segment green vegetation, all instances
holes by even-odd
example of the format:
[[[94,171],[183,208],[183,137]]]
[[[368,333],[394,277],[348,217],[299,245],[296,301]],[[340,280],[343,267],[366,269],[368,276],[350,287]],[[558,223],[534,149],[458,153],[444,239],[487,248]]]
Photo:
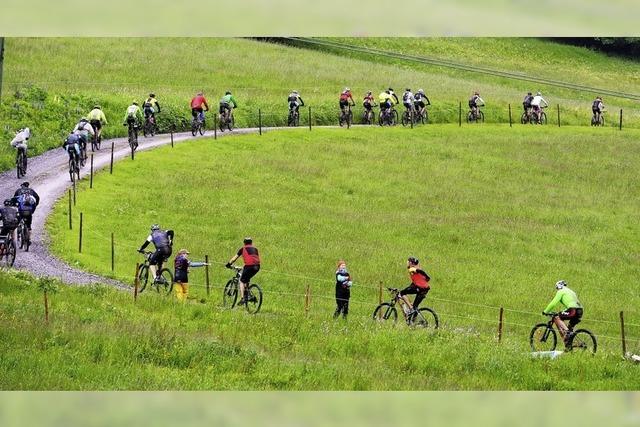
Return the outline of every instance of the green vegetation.
[[[176,230],[176,248],[187,246],[196,260],[207,253],[212,261],[212,296],[206,296],[202,269],[192,272],[192,295],[207,302],[179,308],[163,297],[145,293],[139,305],[149,310],[113,315],[130,329],[119,333],[120,326],[101,326],[113,352],[135,353],[134,342],[175,335],[180,349],[195,352],[192,370],[220,368],[192,346],[193,336],[235,349],[220,382],[202,384],[176,376],[165,379],[117,375],[110,384],[85,376],[69,387],[110,388],[290,388],[373,389],[632,389],[638,386],[634,368],[619,359],[617,312],[624,309],[629,323],[638,324],[638,296],[630,286],[637,275],[638,233],[631,225],[638,208],[636,131],[617,133],[601,129],[485,126],[428,126],[415,129],[294,130],[213,140],[200,140],[139,154],[134,162],[119,163],[114,174],[98,173],[91,191],[83,182],[74,216],[83,211],[85,223],[83,254],[77,254],[77,229],[69,232],[65,199],[57,205],[49,223],[55,253],[77,266],[110,276],[110,232],[116,234],[116,277],[131,283],[137,249],[154,221]],[[526,353],[528,330],[543,318],[538,314],[553,294],[553,283],[560,278],[568,280],[587,308],[583,325],[599,335],[600,352],[595,358],[566,357],[555,361],[531,361]],[[378,283],[399,286],[407,283],[404,261],[410,253],[419,257],[434,280],[426,304],[440,312],[444,329],[438,334],[375,327],[367,320],[378,301]],[[247,233],[253,236],[262,253],[264,268],[255,280],[266,290],[263,312],[255,317],[219,309],[221,288],[231,273],[221,267]],[[331,322],[334,266],[338,258],[346,258],[355,280],[349,324]],[[503,345],[494,346],[499,306],[508,308]],[[235,366],[244,352],[255,354],[254,370]],[[305,286],[311,285],[312,301],[308,319],[302,314]],[[71,305],[92,306],[74,298],[56,297]],[[179,318],[188,333],[170,332]],[[133,339],[143,324],[149,334]],[[257,334],[236,330],[241,322]],[[128,301],[132,296],[113,292],[113,297]],[[639,329],[633,325],[628,333],[637,340]],[[163,340],[158,347],[171,354]],[[142,371],[154,370],[153,360]],[[87,291],[63,289],[71,294]]]
[[[189,101],[196,91],[203,89],[215,110],[220,96],[230,88],[241,104],[236,116],[238,127],[258,126],[258,108],[263,112],[263,126],[285,125],[287,109],[285,99],[290,90],[299,89],[306,103],[312,106],[313,121],[318,124],[335,124],[337,112],[337,94],[348,84],[359,99],[367,89],[377,93],[390,85],[400,92],[406,85],[414,89],[423,87],[434,104],[430,111],[433,123],[450,123],[458,120],[458,101],[462,102],[463,114],[467,112],[466,101],[472,89],[480,89],[487,104],[486,121],[504,123],[508,121],[507,103],[512,104],[514,120],[518,122],[522,95],[526,89],[541,89],[552,105],[561,104],[563,124],[589,124],[591,94],[532,85],[525,82],[447,69],[367,57],[346,57],[329,53],[243,39],[133,38],[34,38],[28,39],[8,38],[6,44],[3,96],[0,111],[0,140],[9,141],[17,128],[30,125],[34,131],[32,155],[59,145],[78,118],[87,113],[96,102],[102,105],[111,124],[105,128],[105,136],[125,136],[125,129],[120,122],[127,105],[134,99],[141,101],[151,90],[157,94],[163,108],[159,121],[162,131],[168,131],[171,124],[183,130],[190,119]],[[496,68],[638,93],[638,63],[608,57],[579,48],[532,39],[414,39],[408,38],[386,39],[338,39],[395,51],[429,55]],[[604,99],[609,111],[607,124],[614,125],[619,108],[636,108],[632,101]],[[0,144],[0,171],[13,165],[14,154],[6,144]],[[635,111],[626,114],[625,126],[639,126],[640,121]],[[548,111],[550,120],[555,121],[555,111]],[[306,123],[306,110],[301,122]]]

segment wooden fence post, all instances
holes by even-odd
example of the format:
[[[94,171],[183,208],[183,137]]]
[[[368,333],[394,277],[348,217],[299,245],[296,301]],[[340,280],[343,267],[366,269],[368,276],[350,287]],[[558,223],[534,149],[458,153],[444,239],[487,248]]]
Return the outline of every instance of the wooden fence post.
[[[82,246],[83,228],[83,214],[84,213],[80,212],[80,216],[79,235],[79,253],[83,252],[82,251]]]
[[[503,307],[500,307],[499,318],[498,337],[498,342],[500,343],[501,341],[503,329],[503,315],[504,311]]]
[[[310,132],[312,129],[312,121],[311,123],[312,117],[311,110],[311,106],[309,106],[308,112],[309,128]]]
[[[73,191],[73,204],[75,207],[76,203],[76,180],[74,179],[72,187]]]
[[[45,316],[45,323],[49,324],[49,311],[48,296],[47,291],[45,288],[43,292],[44,296],[44,300]]]
[[[305,297],[304,304],[305,314],[308,314],[310,302],[310,285],[307,285],[304,297]]]
[[[90,189],[94,188],[93,187],[93,179],[94,161],[94,155],[92,152],[90,160]]]
[[[214,140],[217,140],[217,116],[214,112],[213,116],[214,118]]]
[[[259,130],[259,135],[262,135],[262,121],[261,110],[260,108],[258,112]]]
[[[510,103],[508,104],[509,118],[509,124],[511,128],[512,126],[512,112]]]
[[[211,295],[210,294],[210,285],[209,266],[209,259],[208,255],[205,255],[205,264],[206,262],[205,269],[206,289],[207,296]]]
[[[171,146],[173,149],[174,145],[174,131],[175,125],[172,124],[171,128],[170,128]]]
[[[112,231],[111,236],[111,269],[113,273],[115,266],[115,251],[114,238],[114,234]]]
[[[561,125],[560,118],[560,107],[558,103],[557,105],[557,119],[558,127],[562,126]]]
[[[623,115],[623,111],[624,110],[620,109],[619,127],[619,130],[622,130]]]
[[[70,188],[68,192],[69,198],[68,197],[69,203],[68,212],[69,222],[69,229],[72,230],[72,205],[71,194],[71,190]]]
[[[623,357],[627,356],[626,355],[626,342],[625,335],[624,318],[623,311],[620,311],[621,334],[622,345],[622,349]]]
[[[114,142],[112,142],[111,146],[111,150],[110,167],[110,174],[114,173],[113,172],[113,168],[114,152]]]
[[[136,263],[136,269],[134,281],[134,302],[137,302],[138,291],[139,287],[139,274],[140,264],[138,263]]]
[[[461,127],[462,119],[462,114],[461,101],[459,101],[459,127]]]

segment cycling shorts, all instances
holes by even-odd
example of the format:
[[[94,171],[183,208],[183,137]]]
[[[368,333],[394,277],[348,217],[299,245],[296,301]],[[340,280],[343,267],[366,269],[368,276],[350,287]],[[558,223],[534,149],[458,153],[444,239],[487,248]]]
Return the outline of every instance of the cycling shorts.
[[[580,322],[583,314],[583,308],[570,308],[558,314],[561,320],[569,320],[569,328],[571,329]]]
[[[603,112],[598,108],[592,108],[593,115],[594,114]]]
[[[421,109],[425,107],[425,103],[422,101],[415,101],[415,106],[420,109]]]
[[[350,100],[341,100],[343,99],[339,100],[339,104],[340,108],[344,108],[348,106],[350,104],[349,101]]]
[[[241,274],[240,281],[245,284],[251,283],[250,282],[251,278],[255,276],[258,272],[260,270],[260,266],[261,265],[257,264],[256,265],[244,266]]]
[[[192,114],[193,118],[195,118],[199,115],[197,114],[203,113],[203,108],[201,107],[197,108],[192,108]]]
[[[155,112],[153,108],[149,107],[148,108],[144,108],[144,114],[145,118],[150,118],[148,117],[154,116]]]
[[[299,104],[296,102],[289,102],[289,109],[292,110],[290,109],[295,109],[297,111],[299,107]]]
[[[363,105],[364,108],[368,111],[372,109],[373,107],[372,108],[372,103],[368,102],[364,102]]]
[[[90,120],[90,123],[94,130],[99,130],[102,128],[102,124],[100,120]]]
[[[419,287],[412,283],[407,287],[404,289],[400,291],[400,295],[417,294],[419,294],[426,295],[430,289],[431,288],[423,288]]]
[[[406,102],[402,104],[404,105],[406,109],[410,109],[414,106],[409,102]]]
[[[165,247],[157,248],[156,247],[156,251],[150,256],[149,261],[150,265],[158,265],[167,260],[171,256],[172,250],[170,246]]]
[[[231,104],[225,103],[220,103],[219,108],[219,113],[221,114],[225,112],[225,110],[231,110],[230,105]]]
[[[20,217],[24,219],[25,224],[29,230],[30,228],[31,230],[32,220],[32,212],[30,211],[20,211],[19,209],[19,213]]]
[[[380,108],[383,109],[387,109],[391,108],[391,103],[389,101],[385,101],[385,102],[380,103]]]

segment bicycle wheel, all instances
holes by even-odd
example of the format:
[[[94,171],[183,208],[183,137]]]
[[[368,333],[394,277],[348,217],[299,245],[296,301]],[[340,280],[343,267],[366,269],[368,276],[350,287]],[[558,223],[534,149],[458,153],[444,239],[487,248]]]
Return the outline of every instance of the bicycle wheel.
[[[0,256],[0,268],[8,269],[12,267],[15,261],[16,254],[16,250],[15,243],[11,240],[5,240],[2,246],[3,248],[2,256]]]
[[[428,123],[428,112],[425,107],[424,112],[420,118],[421,123],[424,124]]]
[[[145,264],[140,267],[138,274],[138,278],[139,282],[138,287],[138,293],[142,293],[145,289],[147,285],[148,281],[149,273],[149,269],[148,265]]]
[[[383,126],[385,121],[384,117],[382,113],[382,111],[378,116],[378,122],[379,126]]]
[[[157,286],[157,291],[160,292],[161,287],[163,287],[164,293],[168,295],[172,292],[173,286],[173,276],[169,269],[163,268],[160,272],[160,282]]]
[[[546,323],[542,323],[535,325],[531,331],[529,339],[532,351],[551,351],[555,350],[557,343],[557,336],[555,330],[547,325]]]
[[[439,320],[437,315],[433,309],[426,307],[419,309],[416,315],[412,316],[411,322],[411,326],[423,328],[429,328],[438,329],[439,325]]]
[[[198,128],[198,132],[201,136],[204,135],[204,134],[206,130],[206,123],[204,119],[203,121],[199,122]]]
[[[590,352],[595,354],[597,350],[597,342],[595,336],[589,331],[585,329],[580,329],[575,331],[573,335],[568,344],[568,351]]]
[[[143,136],[146,137],[150,134],[149,126],[149,122],[150,121],[146,120],[143,127]]]
[[[137,149],[138,145],[138,128],[136,127],[135,126],[133,131],[134,139],[134,145],[133,149],[134,151]]]
[[[605,122],[603,114],[600,114],[599,121],[599,126],[604,126]],[[25,168],[25,173],[26,171],[26,166]],[[26,162],[26,157],[25,160]]]
[[[97,137],[96,148],[99,151],[101,147],[101,142],[102,138],[101,135]]]
[[[484,123],[484,115],[483,111],[479,110],[478,112],[478,116],[477,121],[481,121],[479,122]]]
[[[345,113],[341,111],[339,115],[339,120],[338,120],[340,128],[341,127],[343,127],[346,123]]]
[[[256,314],[260,310],[262,302],[262,291],[258,284],[250,284],[248,288],[244,291],[248,294],[246,294],[247,301],[245,305],[248,312],[252,314]]]
[[[224,132],[226,124],[226,116],[223,114],[219,114],[218,121],[218,126],[221,132]]]
[[[231,114],[227,122],[227,128],[229,131],[233,130],[235,123],[233,114]]]
[[[30,231],[25,225],[23,229],[23,233],[24,239],[23,241],[24,247],[25,252],[28,252],[31,243],[30,236]]]
[[[398,112],[394,109],[392,112],[390,119],[390,125],[396,125],[399,121],[399,116]]]
[[[238,283],[233,278],[227,282],[223,291],[223,307],[233,308],[237,302],[238,292]]]
[[[402,116],[402,117],[401,121],[403,126],[407,126],[410,122],[410,118],[408,112],[409,111],[405,111]]]
[[[474,117],[472,112],[470,111],[469,110],[467,117],[467,123],[472,123],[470,122],[475,121],[475,117]]]
[[[197,123],[194,118],[194,120],[192,120],[191,129],[192,136],[194,136],[195,137],[198,131],[198,128]]]
[[[539,124],[547,124],[547,117],[545,112],[541,112]]]
[[[299,126],[299,112],[296,112],[294,115],[294,126],[297,127]]]
[[[394,306],[389,303],[382,303],[374,310],[373,315],[373,319],[381,322],[385,321],[389,321],[396,322],[398,317],[397,312]]]
[[[521,124],[527,124],[529,120],[529,117],[527,113],[525,112],[524,111],[521,117]]]

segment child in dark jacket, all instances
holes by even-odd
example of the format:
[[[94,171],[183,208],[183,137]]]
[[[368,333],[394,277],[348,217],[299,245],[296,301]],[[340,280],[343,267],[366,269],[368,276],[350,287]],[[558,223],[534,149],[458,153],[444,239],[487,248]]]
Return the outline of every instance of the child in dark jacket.
[[[190,261],[188,258],[189,253],[187,249],[181,249],[176,256],[174,263],[175,270],[174,279],[174,288],[178,301],[182,302],[186,301],[188,293],[188,273],[189,267],[201,267],[209,264],[202,262],[198,262]]]
[[[336,273],[336,300],[337,308],[334,314],[334,318],[338,318],[341,313],[346,320],[348,312],[348,307],[350,295],[350,289],[352,285],[352,280],[350,275],[347,270],[346,263],[343,261],[339,261]]]

